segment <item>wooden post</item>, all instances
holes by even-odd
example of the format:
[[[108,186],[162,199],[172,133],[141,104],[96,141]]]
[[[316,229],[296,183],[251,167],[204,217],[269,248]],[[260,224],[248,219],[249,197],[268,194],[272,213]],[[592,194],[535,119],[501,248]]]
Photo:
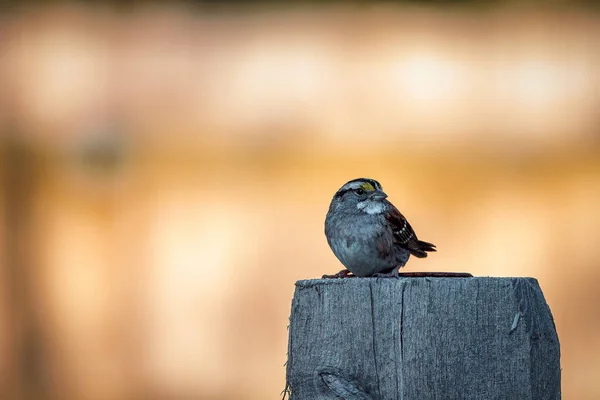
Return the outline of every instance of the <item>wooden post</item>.
[[[369,278],[305,280],[297,282],[290,319],[287,376],[288,391],[292,400],[314,400],[337,399],[355,400],[498,399],[561,399],[559,342],[551,313],[535,278],[472,278]]]

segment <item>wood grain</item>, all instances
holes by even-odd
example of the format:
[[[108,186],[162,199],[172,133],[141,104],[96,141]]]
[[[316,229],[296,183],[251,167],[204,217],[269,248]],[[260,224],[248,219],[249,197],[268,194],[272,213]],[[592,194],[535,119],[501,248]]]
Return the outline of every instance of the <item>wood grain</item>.
[[[560,399],[560,347],[552,316],[536,279],[530,278],[412,278],[383,278],[327,279],[297,281],[290,323],[287,378],[292,400],[347,399],[351,400],[424,399]]]

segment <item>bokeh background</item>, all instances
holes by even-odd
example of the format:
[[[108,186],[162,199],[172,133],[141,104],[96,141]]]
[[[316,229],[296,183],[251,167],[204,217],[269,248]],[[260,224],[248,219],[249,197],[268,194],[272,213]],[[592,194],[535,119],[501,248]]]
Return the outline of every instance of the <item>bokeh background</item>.
[[[361,176],[377,178],[423,239],[437,243],[439,252],[426,259],[410,261],[406,271],[467,271],[477,275],[537,277],[552,309],[562,347],[563,394],[566,399],[600,399],[600,12],[595,2],[530,1],[373,3],[307,2],[227,3],[89,2],[2,2],[0,18],[0,398],[7,399],[123,400],[128,399],[278,399],[284,387],[288,320],[295,281],[339,271],[340,265],[327,247],[323,232],[324,216],[333,193],[346,181]]]

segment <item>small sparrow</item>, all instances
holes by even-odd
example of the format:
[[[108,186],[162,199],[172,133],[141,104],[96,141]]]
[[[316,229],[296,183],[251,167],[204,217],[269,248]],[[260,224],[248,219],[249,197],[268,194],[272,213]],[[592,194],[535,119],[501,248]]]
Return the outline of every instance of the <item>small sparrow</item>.
[[[435,245],[418,239],[410,224],[394,205],[389,202],[379,183],[372,179],[360,178],[349,181],[340,188],[333,197],[325,221],[325,233],[329,245],[335,255],[347,269],[340,272],[335,277],[348,276],[348,271],[358,277],[398,277],[398,270],[406,264],[411,254],[419,258],[427,257],[427,252],[436,251]]]

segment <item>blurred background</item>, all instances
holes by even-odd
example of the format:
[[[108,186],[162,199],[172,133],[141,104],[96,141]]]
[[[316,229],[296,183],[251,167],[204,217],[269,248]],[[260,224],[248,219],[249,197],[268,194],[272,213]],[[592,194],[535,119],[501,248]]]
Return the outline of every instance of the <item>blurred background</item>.
[[[600,156],[600,9],[595,2],[539,1],[447,2],[270,2],[264,3],[26,2],[0,5],[0,397],[4,399],[128,400],[133,399],[278,399],[284,387],[288,320],[295,281],[336,272],[342,267],[329,250],[323,232],[324,217],[333,193],[346,181],[361,176],[379,179],[394,204],[408,217],[421,239],[437,244],[439,252],[424,260],[411,260],[405,271],[466,271],[478,275],[537,277],[552,310],[562,346],[563,393],[566,399],[600,399]]]

